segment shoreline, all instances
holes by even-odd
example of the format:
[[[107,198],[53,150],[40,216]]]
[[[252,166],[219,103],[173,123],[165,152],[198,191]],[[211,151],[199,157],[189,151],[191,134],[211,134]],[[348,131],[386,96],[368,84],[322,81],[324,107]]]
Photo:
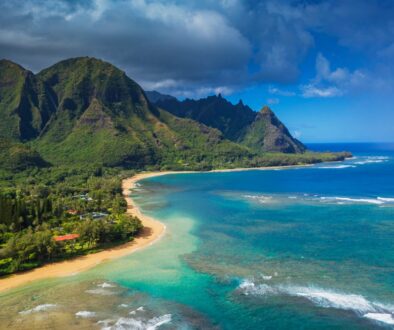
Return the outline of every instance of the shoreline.
[[[127,214],[139,217],[143,225],[142,233],[136,237],[133,241],[110,248],[99,252],[77,257],[69,260],[49,263],[40,267],[20,273],[10,275],[0,280],[0,293],[40,280],[52,278],[72,276],[94,267],[103,262],[122,257],[133,253],[151,245],[160,239],[164,235],[166,228],[164,224],[157,220],[143,214],[130,197],[130,190],[134,188],[136,183],[140,180],[150,177],[174,173],[172,172],[154,172],[150,173],[142,173],[126,179],[122,180],[122,192],[127,204]]]
[[[77,257],[69,260],[49,263],[40,267],[20,273],[10,275],[0,280],[0,293],[28,284],[35,281],[52,278],[72,276],[94,267],[103,262],[122,257],[128,255],[153,244],[159,240],[164,234],[166,230],[166,226],[159,221],[151,217],[144,215],[130,196],[130,190],[135,188],[137,182],[144,179],[171,174],[212,173],[239,172],[257,170],[275,170],[314,166],[314,164],[307,164],[305,165],[296,165],[248,168],[221,169],[206,171],[169,171],[145,172],[134,175],[133,177],[122,180],[122,193],[127,203],[127,209],[126,213],[138,217],[141,221],[143,225],[142,233],[130,242],[113,247],[99,252]]]

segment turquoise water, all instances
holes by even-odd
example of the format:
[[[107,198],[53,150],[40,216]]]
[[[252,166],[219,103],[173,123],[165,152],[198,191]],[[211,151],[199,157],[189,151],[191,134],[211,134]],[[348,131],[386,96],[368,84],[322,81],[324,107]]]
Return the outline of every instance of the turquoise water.
[[[143,180],[132,195],[144,211],[167,224],[167,233],[162,240],[149,248],[124,258],[101,265],[90,271],[68,280],[53,284],[53,289],[60,286],[84,292],[90,306],[72,306],[69,297],[60,297],[35,293],[41,299],[26,305],[24,309],[55,301],[59,307],[73,312],[87,309],[96,313],[86,327],[117,329],[139,329],[144,328],[177,329],[219,328],[230,329],[355,329],[394,328],[394,149],[387,145],[330,145],[327,149],[341,148],[354,151],[356,157],[341,163],[321,164],[306,168],[278,170],[169,175]],[[0,307],[11,306],[10,300],[3,300]],[[100,298],[108,296],[115,301],[106,303]],[[31,298],[32,293],[17,293]],[[327,146],[311,146],[320,149]]]

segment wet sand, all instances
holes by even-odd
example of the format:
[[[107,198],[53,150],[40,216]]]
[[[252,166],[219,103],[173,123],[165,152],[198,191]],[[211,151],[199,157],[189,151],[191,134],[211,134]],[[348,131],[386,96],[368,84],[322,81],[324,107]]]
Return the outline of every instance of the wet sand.
[[[71,276],[86,270],[106,261],[124,256],[151,245],[162,237],[166,228],[164,224],[150,217],[144,215],[129,196],[130,189],[134,188],[137,181],[149,177],[166,174],[171,172],[157,172],[155,173],[143,173],[127,179],[123,180],[122,184],[123,194],[127,202],[127,213],[139,217],[144,227],[141,234],[132,241],[103,251],[83,256],[60,262],[50,263],[38,268],[28,271],[11,275],[0,280],[0,292],[2,292],[34,281],[57,277]]]
[[[141,173],[122,181],[122,188],[124,197],[127,203],[127,213],[139,217],[144,227],[141,234],[132,241],[100,252],[74,258],[66,261],[50,263],[38,268],[21,273],[14,274],[0,279],[0,292],[2,292],[31,282],[48,278],[71,276],[91,268],[103,262],[124,256],[151,245],[162,237],[166,229],[165,225],[159,221],[143,214],[130,196],[130,189],[133,189],[138,181],[143,179],[170,174],[193,173],[226,172],[246,171],[255,170],[267,170],[280,169],[304,166],[311,166],[309,165],[298,165],[294,166],[283,166],[271,167],[249,168],[240,168],[219,170],[215,170],[206,172],[186,171],[181,172],[177,171],[153,172]]]

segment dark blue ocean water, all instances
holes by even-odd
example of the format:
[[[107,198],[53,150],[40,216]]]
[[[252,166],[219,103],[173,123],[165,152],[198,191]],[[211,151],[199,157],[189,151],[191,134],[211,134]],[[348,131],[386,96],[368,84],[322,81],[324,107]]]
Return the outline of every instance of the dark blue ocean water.
[[[177,296],[171,296],[175,285],[181,289],[180,302],[200,311],[219,326],[229,329],[294,329],[371,328],[394,327],[394,145],[359,144],[309,145],[313,150],[351,150],[355,157],[340,163],[320,164],[310,167],[280,170],[168,175],[143,181],[139,197],[144,210],[163,220],[173,217],[192,219],[194,224],[189,234],[195,239],[195,250],[178,255],[188,281],[196,281],[196,286],[179,282],[157,290],[151,289],[149,282],[136,287],[167,299],[177,300]],[[132,285],[133,281],[124,280],[123,284]],[[145,198],[145,193],[151,197],[148,203]]]

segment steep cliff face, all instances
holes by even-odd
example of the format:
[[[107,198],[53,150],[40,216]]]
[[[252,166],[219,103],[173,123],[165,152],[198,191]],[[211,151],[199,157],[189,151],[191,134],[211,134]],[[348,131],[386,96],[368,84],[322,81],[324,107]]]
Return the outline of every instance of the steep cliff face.
[[[238,104],[234,105],[220,96],[212,96],[198,100],[189,100],[179,101],[175,98],[169,99],[159,99],[155,104],[179,117],[190,118],[200,122],[208,126],[219,129],[227,139],[245,145],[257,152],[270,152],[301,153],[306,150],[305,146],[300,142],[292,137],[288,130],[283,124],[268,107],[264,107],[258,114],[240,101]]]
[[[300,153],[304,152],[306,149],[302,143],[292,137],[288,130],[281,121],[280,121],[269,107],[265,106],[256,116],[254,121],[249,125],[242,139],[242,143],[250,147],[259,149],[268,152]]]
[[[51,115],[55,110],[51,95],[46,85],[36,77],[33,73],[10,61],[6,60],[0,60],[0,137],[13,140],[27,141],[36,138],[48,121]]]
[[[252,123],[256,115],[257,114],[241,102],[234,106],[220,95],[218,96],[210,96],[206,98],[195,100],[187,99],[183,101],[178,101],[176,98],[160,100],[154,103],[159,107],[170,112],[179,117],[190,118],[211,127],[217,128],[223,133],[224,137],[230,140],[235,141],[239,140],[242,136],[246,127],[247,126]]]
[[[136,168],[148,165],[166,164],[201,163],[212,163],[218,158],[225,162],[228,155],[242,158],[251,156],[247,148],[224,139],[222,133],[217,130],[191,120],[178,118],[158,108],[150,103],[141,87],[123,72],[109,63],[94,58],[82,57],[62,61],[36,75],[9,61],[0,61],[0,123],[1,137],[18,142],[28,141],[47,160],[53,164],[81,164],[92,163],[110,166],[123,166]]]

